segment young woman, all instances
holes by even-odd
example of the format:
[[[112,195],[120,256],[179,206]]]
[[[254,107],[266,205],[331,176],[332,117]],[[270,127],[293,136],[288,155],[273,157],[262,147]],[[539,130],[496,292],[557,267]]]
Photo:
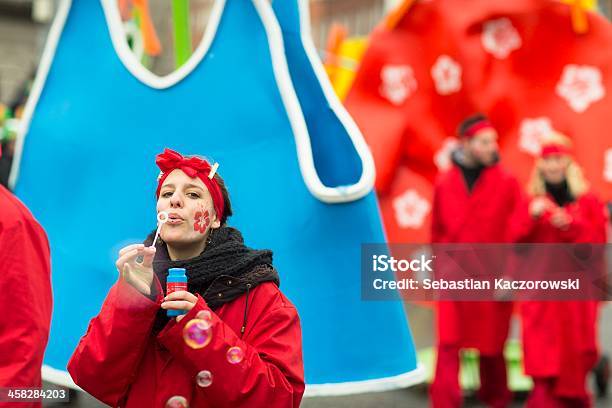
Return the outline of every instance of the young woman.
[[[161,172],[157,189],[157,212],[168,212],[168,221],[162,226],[158,242],[152,248],[153,232],[143,244],[130,245],[120,250],[116,265],[121,277],[111,289],[98,316],[93,319],[68,364],[68,370],[76,384],[100,400],[112,406],[131,407],[299,407],[304,390],[300,324],[296,309],[278,288],[279,278],[272,265],[272,252],[247,249],[239,231],[225,225],[232,212],[229,197],[223,181],[207,161],[196,157],[185,157],[167,148],[156,160]],[[165,290],[168,268],[185,268],[188,279],[188,291],[174,292],[166,296]],[[186,314],[173,318],[167,318],[167,310],[179,310]]]
[[[526,406],[531,408],[548,407],[592,407],[591,398],[586,386],[586,376],[597,361],[598,352],[597,341],[597,301],[588,301],[528,301],[521,304],[525,369],[526,373],[534,378],[534,387]],[[569,139],[562,135],[554,133],[545,141],[528,187],[530,198],[516,213],[510,228],[515,241],[533,243],[606,243],[606,218],[605,207],[590,190],[578,164],[572,159]],[[559,253],[538,256],[539,262],[530,273],[544,273],[549,277],[569,263]]]

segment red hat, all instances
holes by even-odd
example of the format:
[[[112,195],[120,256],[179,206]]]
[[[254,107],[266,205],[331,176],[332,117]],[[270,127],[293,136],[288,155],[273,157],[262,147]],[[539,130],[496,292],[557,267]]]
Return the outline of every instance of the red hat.
[[[190,157],[186,158],[179,153],[170,149],[166,148],[163,153],[157,155],[156,162],[161,171],[158,181],[158,186],[156,192],[156,197],[159,197],[161,187],[165,179],[173,170],[178,169],[182,170],[186,175],[192,178],[198,177],[206,186],[212,198],[215,211],[219,220],[223,219],[224,209],[224,199],[220,188],[217,182],[214,178],[218,165],[211,166],[207,161],[198,157]]]

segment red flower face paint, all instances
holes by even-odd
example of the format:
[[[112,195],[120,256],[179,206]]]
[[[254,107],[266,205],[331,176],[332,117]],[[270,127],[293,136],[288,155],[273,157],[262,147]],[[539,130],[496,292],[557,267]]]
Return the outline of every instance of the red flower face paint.
[[[203,211],[198,211],[195,213],[195,217],[194,230],[200,232],[201,234],[205,234],[210,224],[210,217],[209,212],[210,211],[207,210]]]

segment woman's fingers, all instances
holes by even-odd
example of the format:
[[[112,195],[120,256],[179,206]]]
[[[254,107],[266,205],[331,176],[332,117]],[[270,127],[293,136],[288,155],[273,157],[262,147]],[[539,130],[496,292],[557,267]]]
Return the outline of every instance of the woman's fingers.
[[[197,301],[197,297],[191,293],[187,291],[177,291],[169,294],[164,298],[164,301],[168,301],[183,300],[188,301],[195,304]]]
[[[191,293],[186,291],[177,291],[170,294],[164,298],[164,302],[160,305],[164,309],[187,310],[191,310],[197,302],[197,297]]]
[[[119,250],[119,256],[121,256],[125,253],[133,249],[142,248],[144,248],[144,244],[131,244]]]
[[[128,280],[131,272],[131,268],[129,264],[130,263],[124,263],[122,268],[120,269],[122,278],[125,280]]]
[[[146,247],[142,249],[142,253],[144,254],[143,259],[143,266],[148,268],[152,266],[152,264],[156,251],[155,247]]]
[[[161,307],[164,309],[187,310],[191,310],[191,309],[194,305],[194,303],[187,301],[166,301],[161,304]]]
[[[119,271],[123,270],[123,265],[127,262],[128,262],[133,258],[135,258],[138,254],[139,249],[133,249],[126,252],[118,258],[116,262],[116,266]]]

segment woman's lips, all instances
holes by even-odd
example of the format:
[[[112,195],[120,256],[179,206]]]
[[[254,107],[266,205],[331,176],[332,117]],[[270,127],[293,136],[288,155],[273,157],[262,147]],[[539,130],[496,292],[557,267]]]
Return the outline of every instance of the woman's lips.
[[[175,225],[184,222],[184,220],[181,216],[176,213],[172,213],[168,214],[168,219],[167,223],[171,225]]]
[[[167,224],[171,225],[175,225],[180,224],[184,222],[184,220],[182,219],[174,218],[176,219],[169,218],[167,222]]]

